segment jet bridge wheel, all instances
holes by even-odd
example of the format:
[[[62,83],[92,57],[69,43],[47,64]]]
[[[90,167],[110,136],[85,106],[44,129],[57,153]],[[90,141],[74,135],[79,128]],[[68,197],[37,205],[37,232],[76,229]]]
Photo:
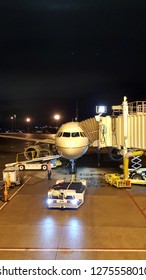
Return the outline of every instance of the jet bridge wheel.
[[[142,175],[135,173],[134,172],[131,176],[131,179],[138,180],[143,180],[143,179]]]
[[[114,161],[121,161],[123,159],[123,155],[121,155],[120,150],[116,148],[110,147],[108,148],[109,152],[109,157]]]

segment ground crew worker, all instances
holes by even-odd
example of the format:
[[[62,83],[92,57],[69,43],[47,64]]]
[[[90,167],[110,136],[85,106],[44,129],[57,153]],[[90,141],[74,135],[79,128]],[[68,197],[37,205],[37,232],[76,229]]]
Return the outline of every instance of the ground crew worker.
[[[49,161],[47,165],[48,169],[48,180],[52,179],[51,178],[52,173],[51,168],[51,163]]]

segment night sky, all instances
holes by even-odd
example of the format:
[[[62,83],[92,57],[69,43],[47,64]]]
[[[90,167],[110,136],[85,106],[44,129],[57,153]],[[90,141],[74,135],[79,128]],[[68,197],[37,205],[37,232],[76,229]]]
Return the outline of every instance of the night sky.
[[[146,74],[146,1],[117,0],[113,1],[107,0],[21,0],[2,0],[0,3],[0,126],[4,125],[8,127],[10,123],[10,116],[16,113],[18,126],[22,127],[26,116],[31,116],[33,125],[45,125],[51,123],[53,114],[58,111],[62,116],[62,122],[70,121],[76,117],[76,104],[78,104],[78,118],[80,122],[86,118],[93,117],[95,113],[95,106],[101,104],[106,104],[110,109],[112,105],[118,105],[122,103],[124,96],[127,96],[129,102],[139,100],[146,100],[146,84],[145,80]]]

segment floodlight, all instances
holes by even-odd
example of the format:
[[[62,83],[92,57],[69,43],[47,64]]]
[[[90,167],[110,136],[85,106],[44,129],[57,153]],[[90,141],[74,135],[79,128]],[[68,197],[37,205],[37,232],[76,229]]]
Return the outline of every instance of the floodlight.
[[[101,106],[96,106],[96,113],[99,114],[103,114],[107,113],[107,106],[99,105]]]

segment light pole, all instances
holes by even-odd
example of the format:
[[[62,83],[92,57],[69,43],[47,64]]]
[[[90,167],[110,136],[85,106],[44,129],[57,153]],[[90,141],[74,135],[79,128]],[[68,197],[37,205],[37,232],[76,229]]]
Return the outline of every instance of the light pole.
[[[13,132],[13,122],[14,118],[15,117],[11,116],[11,129]]]
[[[16,115],[15,113],[13,117],[14,119],[14,131],[16,131]]]
[[[26,119],[27,125],[27,131],[29,134],[29,124],[31,120],[28,116]]]
[[[10,117],[11,121],[11,130],[14,131],[16,130],[16,114],[15,114]]]

